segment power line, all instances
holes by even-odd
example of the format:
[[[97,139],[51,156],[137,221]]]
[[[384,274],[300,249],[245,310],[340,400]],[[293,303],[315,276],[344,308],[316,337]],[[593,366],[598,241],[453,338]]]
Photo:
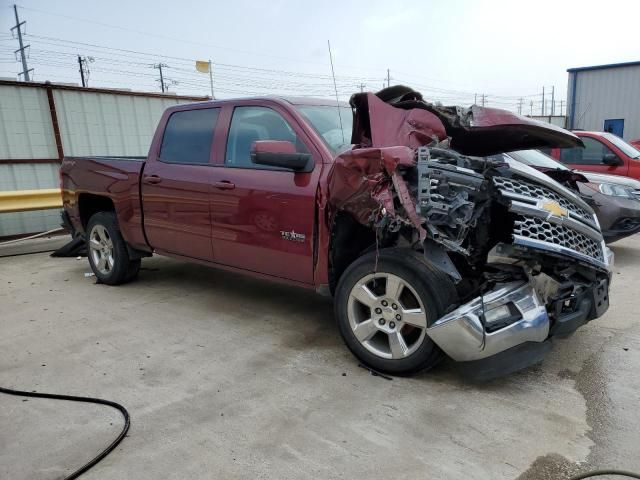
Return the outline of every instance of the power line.
[[[98,78],[94,82],[133,85],[115,80],[120,77],[132,78],[132,83],[148,85],[159,76],[149,72],[149,66],[164,63],[160,88],[166,90],[169,84],[180,83],[182,89],[196,89],[203,94],[209,87],[195,69],[195,59],[158,54],[38,35],[24,35],[31,40],[30,60],[40,68],[44,67],[43,73],[38,72],[41,78],[53,71],[55,78],[62,78],[64,70],[77,65],[78,59],[77,49],[81,48],[96,60],[91,70],[98,73]],[[281,92],[301,96],[331,96],[336,89],[341,96],[350,96],[356,88],[364,91],[366,86],[380,81],[380,77],[367,77],[343,75],[336,75],[334,88],[332,75],[292,71],[284,69],[252,67],[244,65],[216,63],[216,91],[245,95],[261,95]],[[406,82],[434,101],[449,103],[470,103],[473,93],[460,90]],[[513,109],[517,108],[517,99],[540,96],[536,94],[515,97],[490,93],[482,96],[485,105],[490,95],[492,105]],[[165,68],[171,68],[172,83],[165,76]],[[387,69],[386,85],[391,83],[390,69]],[[405,83],[396,78],[395,83]]]
[[[119,25],[115,25],[88,19],[71,16],[20,5],[21,9],[68,19],[77,21],[99,25],[104,27],[117,29],[151,37],[165,39],[169,41],[202,46],[262,57],[291,61],[302,63],[321,65],[325,66],[325,63],[297,58],[287,57],[245,50],[224,46],[186,40],[184,38],[174,37],[153,33],[130,28]],[[343,67],[358,70],[367,70],[371,71],[374,69],[368,68],[361,68],[353,65]]]

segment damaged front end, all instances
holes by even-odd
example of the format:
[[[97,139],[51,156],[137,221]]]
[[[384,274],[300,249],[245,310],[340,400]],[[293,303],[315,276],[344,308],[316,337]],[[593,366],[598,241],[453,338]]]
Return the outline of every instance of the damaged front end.
[[[457,290],[458,304],[451,305],[447,313],[427,326],[427,335],[452,359],[462,363],[474,377],[485,378],[513,371],[540,360],[549,349],[551,336],[566,336],[607,310],[612,256],[603,239],[596,216],[589,206],[575,193],[541,173],[519,162],[490,159],[488,155],[525,148],[580,145],[580,140],[568,132],[494,109],[453,109],[423,102],[420,94],[402,86],[378,93],[355,95],[351,102],[354,109],[354,148],[337,158],[329,180],[329,201],[335,213],[343,211],[375,231],[378,247],[405,245],[423,252],[425,260],[448,277]]]

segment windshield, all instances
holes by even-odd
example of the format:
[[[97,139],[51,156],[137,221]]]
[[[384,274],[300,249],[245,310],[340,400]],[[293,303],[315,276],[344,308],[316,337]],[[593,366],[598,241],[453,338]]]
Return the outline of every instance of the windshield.
[[[636,159],[640,159],[640,151],[635,148],[629,144],[619,137],[610,133],[604,133],[603,136],[618,148],[623,151],[624,154],[631,158]]]
[[[568,168],[561,163],[555,160],[549,156],[537,150],[521,150],[507,153],[509,156],[520,162],[533,167],[540,167],[552,169],[568,170]]]
[[[347,106],[311,105],[297,105],[296,108],[309,122],[314,129],[323,139],[333,153],[337,153],[343,146],[351,144],[353,117],[351,108]]]

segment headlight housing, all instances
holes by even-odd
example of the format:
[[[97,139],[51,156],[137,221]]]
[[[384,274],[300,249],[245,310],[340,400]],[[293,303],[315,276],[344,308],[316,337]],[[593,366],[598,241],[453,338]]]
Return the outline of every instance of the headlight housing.
[[[636,197],[632,188],[626,186],[615,184],[605,183],[596,184],[598,191],[603,194],[608,196],[621,197],[625,198],[636,199]]]

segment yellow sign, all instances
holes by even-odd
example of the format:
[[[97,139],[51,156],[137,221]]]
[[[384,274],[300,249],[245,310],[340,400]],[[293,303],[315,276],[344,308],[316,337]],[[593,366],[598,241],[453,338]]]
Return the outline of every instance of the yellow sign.
[[[539,207],[548,212],[552,215],[558,217],[567,217],[568,213],[567,209],[563,208],[558,202],[551,200],[544,200]]]
[[[209,73],[210,69],[210,65],[209,61],[196,61],[196,69],[198,72],[205,73]]]

